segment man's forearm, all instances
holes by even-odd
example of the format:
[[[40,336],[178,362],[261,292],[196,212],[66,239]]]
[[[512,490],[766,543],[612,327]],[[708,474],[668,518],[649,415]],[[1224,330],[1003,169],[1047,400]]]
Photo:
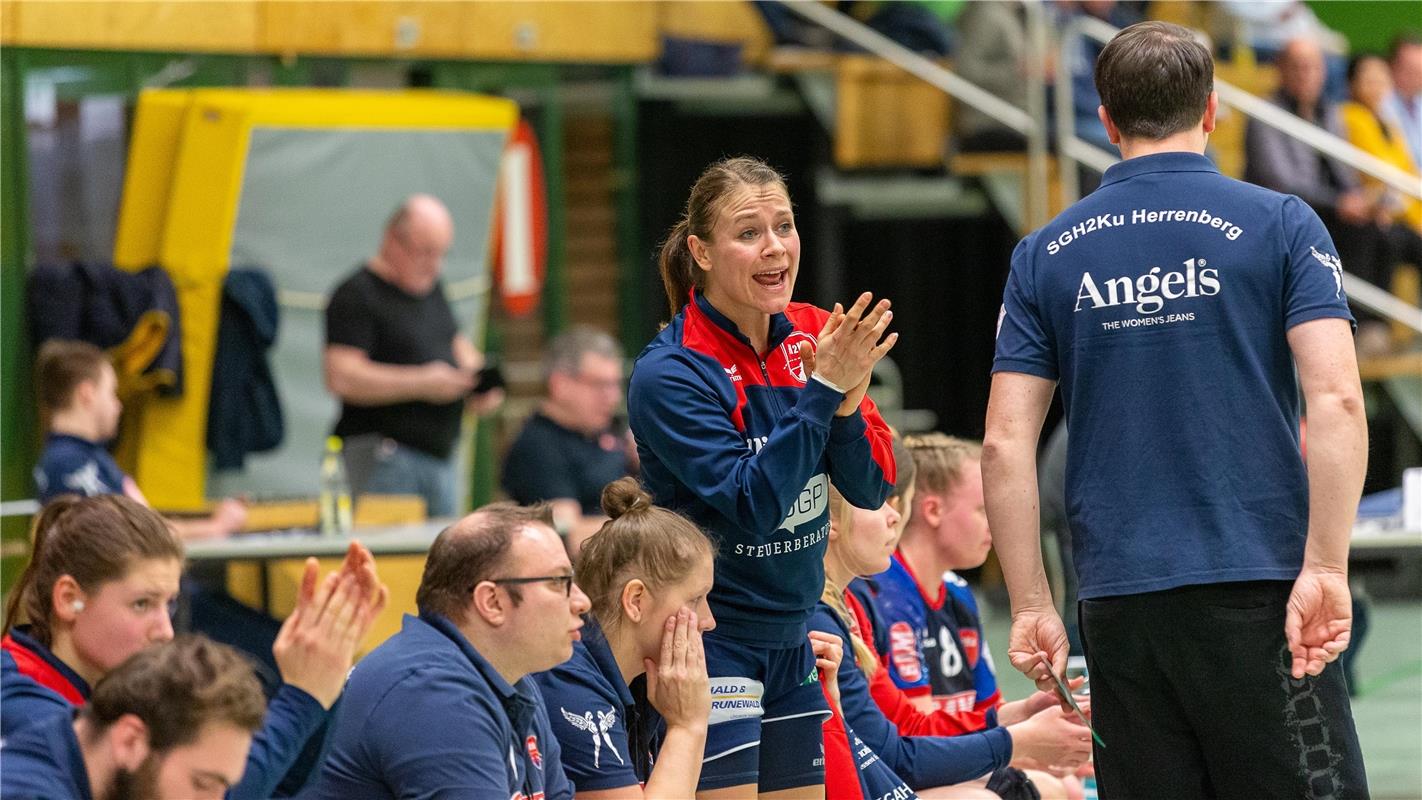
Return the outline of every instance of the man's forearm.
[[[328,386],[333,393],[347,403],[357,406],[378,406],[426,399],[425,367],[421,365],[403,365],[385,364],[368,360],[363,363],[351,361],[327,367]]]
[[[1367,459],[1367,437],[1366,420],[1361,397],[1348,392],[1323,394],[1307,399],[1307,469],[1309,488],[1309,521],[1304,568],[1346,572],[1350,538],[1365,475]]]
[[[1041,555],[1036,470],[1032,447],[1026,442],[999,442],[990,437],[984,443],[982,466],[986,505],[993,541],[1009,592],[1012,609],[1054,606]]]

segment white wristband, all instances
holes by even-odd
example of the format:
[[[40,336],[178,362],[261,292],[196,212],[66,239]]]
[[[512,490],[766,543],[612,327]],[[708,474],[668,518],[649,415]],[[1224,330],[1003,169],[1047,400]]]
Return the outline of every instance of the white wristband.
[[[847,395],[847,391],[829,380],[817,372],[812,374],[812,379],[819,382],[824,385],[843,395]]]

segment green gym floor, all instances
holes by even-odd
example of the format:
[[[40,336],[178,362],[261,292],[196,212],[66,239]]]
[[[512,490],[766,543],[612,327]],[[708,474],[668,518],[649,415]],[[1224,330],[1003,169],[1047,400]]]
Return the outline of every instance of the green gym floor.
[[[1402,601],[1374,601],[1371,625],[1357,664],[1358,690],[1353,700],[1353,711],[1365,758],[1371,793],[1374,800],[1422,800],[1422,600]],[[1006,662],[1008,621],[1006,608],[985,604],[984,619],[1005,699],[1023,698],[1032,686]]]

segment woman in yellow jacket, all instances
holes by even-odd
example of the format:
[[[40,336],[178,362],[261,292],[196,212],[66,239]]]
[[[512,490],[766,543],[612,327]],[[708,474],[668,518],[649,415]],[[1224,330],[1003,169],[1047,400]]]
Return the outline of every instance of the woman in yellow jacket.
[[[1382,114],[1383,104],[1391,89],[1391,77],[1388,63],[1379,55],[1363,54],[1354,57],[1347,68],[1351,100],[1341,105],[1340,112],[1347,138],[1357,147],[1415,176],[1420,175],[1401,131],[1393,121]],[[1364,185],[1380,196],[1379,206],[1388,222],[1404,223],[1416,233],[1422,234],[1422,200],[1401,195],[1375,179],[1364,176]]]

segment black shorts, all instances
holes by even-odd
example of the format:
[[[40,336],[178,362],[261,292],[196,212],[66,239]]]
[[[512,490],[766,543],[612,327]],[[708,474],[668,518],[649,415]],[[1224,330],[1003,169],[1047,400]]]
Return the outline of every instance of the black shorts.
[[[1093,723],[1105,746],[1095,750],[1097,787],[1103,800],[1152,798],[1367,798],[1368,790],[1343,670],[1338,663],[1329,664],[1320,676],[1294,680],[1283,628],[1291,582],[1260,581],[1192,586],[1167,591],[1080,601],[1079,615],[1090,677]]]

